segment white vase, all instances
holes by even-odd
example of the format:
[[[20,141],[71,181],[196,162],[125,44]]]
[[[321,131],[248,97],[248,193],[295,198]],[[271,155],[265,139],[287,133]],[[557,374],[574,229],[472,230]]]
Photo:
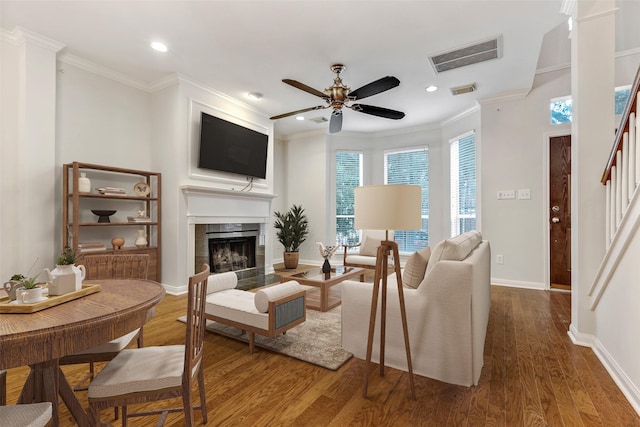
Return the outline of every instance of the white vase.
[[[82,172],[80,173],[80,177],[78,180],[78,191],[80,192],[87,193],[91,192],[91,183],[90,179],[86,177],[86,173]]]
[[[82,289],[82,282],[86,275],[85,267],[82,265],[77,266],[73,265],[56,265],[55,269],[51,271],[45,268],[45,271],[48,275],[50,284],[49,285],[49,295],[63,295],[70,292],[77,291]]]
[[[148,243],[146,238],[146,234],[144,229],[141,229],[137,231],[137,236],[134,244],[135,244],[136,247],[146,247]]]

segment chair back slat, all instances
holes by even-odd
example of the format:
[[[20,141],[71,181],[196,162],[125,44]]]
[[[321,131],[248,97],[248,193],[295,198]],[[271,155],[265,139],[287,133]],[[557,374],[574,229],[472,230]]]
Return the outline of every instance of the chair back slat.
[[[105,254],[103,255],[89,255],[84,257],[81,262],[85,266],[86,272],[86,279],[92,280],[107,279],[147,279],[148,274],[149,258],[149,254]]]
[[[183,381],[188,381],[196,375],[199,365],[202,361],[204,344],[204,336],[206,324],[206,320],[204,316],[206,299],[207,283],[210,273],[210,269],[209,265],[203,264],[203,271],[189,278],[188,292],[187,323],[185,357]]]

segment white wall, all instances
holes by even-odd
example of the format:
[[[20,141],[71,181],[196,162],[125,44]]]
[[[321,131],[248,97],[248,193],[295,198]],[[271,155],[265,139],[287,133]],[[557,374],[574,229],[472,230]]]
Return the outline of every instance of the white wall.
[[[551,98],[570,94],[570,78],[568,70],[536,75],[533,89],[523,99],[490,101],[482,104],[481,122],[482,136],[481,152],[482,164],[482,235],[491,241],[492,251],[492,283],[544,289],[546,284],[545,237],[547,231],[547,215],[543,208],[548,190],[543,187],[545,162],[544,153],[546,141],[544,135],[551,132],[558,133],[564,129],[568,135],[570,131],[567,125],[555,126],[550,124],[549,102]],[[497,200],[498,190],[515,190],[517,195],[517,189],[530,189],[531,200]],[[504,255],[504,264],[498,265],[495,260],[497,254]]]
[[[284,151],[286,155],[286,167],[284,171],[278,164],[278,169],[284,178],[285,187],[279,194],[277,205],[282,213],[294,204],[303,206],[309,222],[309,235],[300,248],[300,262],[307,264],[322,264],[316,244],[319,241],[329,244],[333,242],[325,242],[327,225],[327,169],[328,153],[326,137],[323,133],[311,133],[288,139],[284,144]],[[274,261],[279,262],[283,257],[282,252],[284,247],[278,242],[274,240]]]
[[[2,157],[0,176],[0,242],[0,276],[5,280],[17,273],[43,278],[42,271],[44,267],[53,267],[55,257],[60,250],[54,243],[59,230],[56,221],[56,171],[58,167],[56,160],[55,130],[56,86],[56,52],[63,47],[60,43],[20,30],[10,34],[0,31],[0,49],[2,53],[0,72],[0,93],[2,97],[0,120],[1,133],[0,150]]]

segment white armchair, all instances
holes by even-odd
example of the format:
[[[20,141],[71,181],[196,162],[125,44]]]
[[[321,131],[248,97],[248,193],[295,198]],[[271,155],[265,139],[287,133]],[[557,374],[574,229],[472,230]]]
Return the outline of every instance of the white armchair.
[[[343,265],[355,267],[375,269],[376,265],[376,260],[377,250],[380,245],[381,241],[385,240],[385,230],[362,230],[361,242],[353,245],[344,245],[344,250]],[[394,241],[394,231],[389,229],[388,234],[389,240]],[[356,251],[353,249],[355,248],[359,249]]]

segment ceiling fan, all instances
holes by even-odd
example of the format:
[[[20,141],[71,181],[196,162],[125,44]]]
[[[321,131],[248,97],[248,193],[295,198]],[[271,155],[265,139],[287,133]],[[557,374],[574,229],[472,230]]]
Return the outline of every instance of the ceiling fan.
[[[329,68],[336,74],[333,85],[326,89],[322,92],[290,78],[281,80],[287,84],[321,98],[327,103],[325,104],[289,112],[271,117],[270,119],[274,120],[310,111],[329,108],[333,109],[331,116],[329,129],[330,133],[338,133],[342,128],[342,112],[343,106],[362,113],[395,120],[401,119],[406,115],[402,112],[386,108],[352,102],[383,92],[398,86],[400,82],[396,77],[388,76],[379,79],[352,91],[349,87],[343,84],[340,74],[346,67],[341,64],[334,64]]]

